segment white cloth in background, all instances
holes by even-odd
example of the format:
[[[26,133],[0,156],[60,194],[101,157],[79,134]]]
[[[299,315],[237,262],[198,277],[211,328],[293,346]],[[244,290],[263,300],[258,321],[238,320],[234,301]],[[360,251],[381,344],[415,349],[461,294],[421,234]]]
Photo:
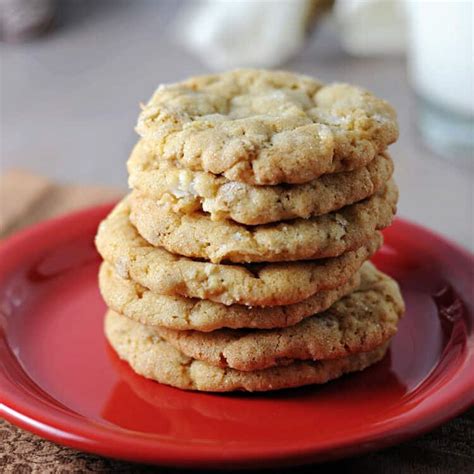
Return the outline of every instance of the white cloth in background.
[[[193,52],[211,69],[228,69],[238,67],[272,67],[280,65],[299,50],[304,42],[307,16],[311,5],[311,0],[204,0],[186,5],[178,17],[174,29],[180,40],[187,48]]]
[[[304,43],[309,14],[316,0],[196,0],[185,5],[173,27],[176,36],[185,47],[199,57],[204,64],[212,69],[226,69],[238,67],[274,67],[282,64],[301,49]],[[343,48],[349,53],[356,56],[399,54],[403,52],[405,47],[405,18],[402,0],[335,0],[334,13]]]

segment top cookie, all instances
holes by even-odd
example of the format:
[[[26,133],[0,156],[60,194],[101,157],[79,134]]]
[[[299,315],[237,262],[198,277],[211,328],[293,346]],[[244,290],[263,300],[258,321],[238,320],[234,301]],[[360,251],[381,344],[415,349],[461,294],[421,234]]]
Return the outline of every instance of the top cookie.
[[[171,159],[192,170],[221,174],[230,180],[254,184],[305,183],[327,173],[352,170],[366,165],[398,137],[398,128],[395,111],[389,104],[363,89],[346,84],[324,84],[309,77],[280,71],[250,70],[238,70],[220,74],[195,77],[183,82],[159,87],[138,118],[137,132],[153,145],[157,159]]]

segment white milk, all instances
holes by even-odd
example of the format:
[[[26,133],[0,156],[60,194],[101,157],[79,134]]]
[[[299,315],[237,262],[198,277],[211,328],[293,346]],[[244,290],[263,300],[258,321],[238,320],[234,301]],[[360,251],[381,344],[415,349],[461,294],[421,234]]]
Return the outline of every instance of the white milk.
[[[405,0],[409,23],[409,36],[408,49],[409,71],[414,88],[420,99],[420,126],[425,139],[433,147],[443,147],[452,151],[457,144],[471,155],[474,137],[474,58],[473,54],[474,0]]]

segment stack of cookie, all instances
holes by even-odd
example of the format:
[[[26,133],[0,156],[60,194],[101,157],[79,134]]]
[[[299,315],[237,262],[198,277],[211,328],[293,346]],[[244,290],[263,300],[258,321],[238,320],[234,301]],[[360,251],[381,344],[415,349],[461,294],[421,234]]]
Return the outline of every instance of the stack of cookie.
[[[118,354],[140,375],[180,388],[213,391],[264,391],[324,382],[352,371],[361,370],[383,358],[403,311],[403,302],[397,284],[367,261],[382,244],[380,230],[389,225],[395,215],[398,192],[391,178],[394,164],[385,149],[399,136],[395,113],[386,102],[361,89],[345,84],[325,85],[309,77],[282,72],[240,70],[159,87],[139,117],[137,129],[142,138],[133,151],[128,164],[132,191],[101,224],[96,242],[104,261],[100,271],[100,289],[109,308],[105,325],[106,336]]]

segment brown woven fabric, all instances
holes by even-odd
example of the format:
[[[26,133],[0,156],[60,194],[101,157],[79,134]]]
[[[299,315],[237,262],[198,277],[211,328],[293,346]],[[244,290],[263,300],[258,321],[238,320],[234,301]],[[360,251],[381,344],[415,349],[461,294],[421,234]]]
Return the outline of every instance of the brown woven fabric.
[[[472,474],[474,470],[474,408],[459,417],[447,423],[430,433],[408,442],[381,451],[322,465],[277,470],[272,472],[299,474],[334,472],[360,473],[367,474],[373,473],[394,474]],[[160,467],[152,467],[113,460],[83,453],[51,443],[0,420],[0,472],[7,474],[40,473],[87,473],[91,472],[138,473],[156,472],[161,473],[177,473],[183,470]]]
[[[64,213],[99,204],[116,200],[123,196],[124,192],[115,189],[102,186],[90,186],[70,184],[65,185],[54,183],[46,178],[21,170],[11,170],[0,177],[0,237],[5,237],[22,228],[42,220],[58,216]]]
[[[300,474],[335,472],[339,469],[348,473],[421,474],[442,474],[447,473],[474,474],[474,407],[465,413],[428,434],[385,450],[323,465],[278,470],[273,472]],[[44,178],[20,171],[12,171],[0,178],[0,236],[5,236],[27,225],[62,213],[115,199],[121,196],[122,192],[108,188],[73,185],[69,186],[57,185]],[[50,473],[102,473],[106,472],[123,473],[176,473],[184,471],[162,467],[153,467],[117,461],[83,453],[52,443],[20,429],[0,419],[0,472],[5,474]]]

